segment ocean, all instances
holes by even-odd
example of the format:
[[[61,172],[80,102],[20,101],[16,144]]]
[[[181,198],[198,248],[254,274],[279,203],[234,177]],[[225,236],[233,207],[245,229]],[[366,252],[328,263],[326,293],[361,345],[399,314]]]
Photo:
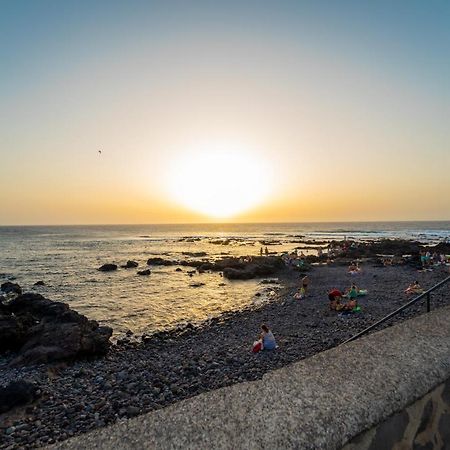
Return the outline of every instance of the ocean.
[[[136,271],[146,267],[147,258],[158,257],[175,260],[192,259],[182,252],[206,252],[209,259],[231,256],[257,255],[264,241],[271,252],[282,252],[301,247],[305,253],[315,253],[318,247],[334,239],[371,240],[385,238],[405,238],[430,243],[450,240],[450,221],[429,222],[312,223],[244,224],[64,226],[0,226],[0,281],[13,280],[21,285],[25,290],[39,293],[52,300],[66,302],[74,309],[92,319],[113,327],[116,336],[129,330],[137,334],[148,333],[171,328],[182,323],[198,323],[228,311],[233,311],[270,300],[278,287],[276,283],[262,284],[261,280],[229,281],[214,273],[188,275],[189,268],[183,267],[181,272],[175,270],[178,266],[153,266],[151,276],[137,276]],[[105,263],[125,264],[128,259],[139,262],[139,269],[120,269],[114,272],[98,272],[98,267]],[[39,279],[45,282],[45,286],[33,286]],[[196,283],[205,283],[198,287],[192,287]]]

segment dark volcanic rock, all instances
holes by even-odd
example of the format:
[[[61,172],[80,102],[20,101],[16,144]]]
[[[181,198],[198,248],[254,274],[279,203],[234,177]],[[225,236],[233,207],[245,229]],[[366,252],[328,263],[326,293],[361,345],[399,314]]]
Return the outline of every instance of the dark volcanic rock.
[[[16,406],[23,405],[27,403],[32,402],[38,395],[39,390],[35,385],[29,382],[22,380],[9,383],[6,387],[0,387],[0,413],[3,413],[11,409]]]
[[[400,239],[380,239],[382,240],[367,242],[361,242],[349,240],[343,241],[334,241],[330,246],[336,254],[336,256],[352,258],[375,257],[379,255],[392,255],[401,257],[403,255],[417,255],[425,248],[420,242]]]
[[[169,266],[174,264],[174,262],[169,260],[166,260],[162,258],[158,257],[153,257],[155,258],[149,258],[147,262],[148,265],[158,265]]]
[[[118,266],[115,264],[105,264],[98,268],[99,271],[113,271],[117,270]]]
[[[9,282],[2,283],[0,287],[1,291],[5,292],[6,293],[11,293],[22,294],[22,289],[19,284],[14,283],[7,281]]]
[[[187,256],[194,257],[203,257],[207,256],[207,253],[203,251],[199,252],[182,252],[182,254]]]
[[[25,333],[24,328],[20,321],[15,316],[3,314],[0,314],[0,353],[9,350],[17,350],[23,345]]]
[[[70,309],[66,304],[49,300],[38,294],[24,294],[14,299],[7,305],[2,307],[7,309],[7,314],[3,313],[0,317],[0,334],[1,350],[18,350],[18,356],[12,361],[12,365],[47,363],[52,361],[72,359],[90,355],[102,355],[108,351],[112,329],[108,327],[100,327],[96,321],[89,320],[84,316]]]
[[[134,268],[138,267],[139,263],[135,261],[131,260],[128,260],[126,264],[121,266],[123,268]]]
[[[446,254],[446,255],[450,254],[450,242],[442,242],[433,247],[430,247],[430,251],[436,252],[440,254],[441,253]]]
[[[211,240],[210,243],[216,245],[228,245],[232,242],[228,239],[219,239],[217,240]]]
[[[45,286],[45,282],[41,280],[37,281],[35,284],[34,282],[34,286]]]
[[[214,261],[207,262],[203,261],[195,261],[191,260],[187,261],[180,261],[179,265],[195,267],[201,273],[207,271],[213,271],[222,272],[226,278],[233,279],[249,279],[262,276],[272,275],[285,267],[281,257],[272,256],[268,257],[252,256],[254,257],[229,257]]]
[[[150,269],[147,269],[139,271],[138,270],[137,274],[143,276],[151,275],[149,274],[151,273]]]
[[[234,262],[231,264],[224,262],[219,266],[222,267],[224,277],[230,279],[249,279],[257,277],[261,277],[275,274],[275,273],[284,268],[284,264],[280,257],[254,257],[249,260],[238,263],[239,262]]]

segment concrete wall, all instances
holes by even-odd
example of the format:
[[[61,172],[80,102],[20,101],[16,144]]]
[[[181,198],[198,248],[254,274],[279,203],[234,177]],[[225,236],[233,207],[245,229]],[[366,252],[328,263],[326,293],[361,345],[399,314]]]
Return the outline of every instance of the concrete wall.
[[[449,379],[403,410],[391,416],[381,423],[356,437],[343,447],[343,450],[379,450],[383,449],[404,450],[414,449],[419,450],[431,450],[450,449],[450,379]]]
[[[449,394],[446,382],[450,377],[450,307],[440,309],[306,359],[267,374],[259,381],[239,384],[200,395],[133,419],[71,439],[53,447],[57,449],[207,449],[340,449],[349,442],[347,449],[364,448],[411,448],[411,442],[415,441],[418,448],[433,448],[428,443],[445,441],[445,448],[450,448],[447,431]],[[393,447],[400,439],[402,447]]]

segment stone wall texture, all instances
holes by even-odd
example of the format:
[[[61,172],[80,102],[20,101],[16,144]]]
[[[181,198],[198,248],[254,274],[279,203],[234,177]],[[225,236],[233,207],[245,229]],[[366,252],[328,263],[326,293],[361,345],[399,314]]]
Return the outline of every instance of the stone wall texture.
[[[383,449],[402,450],[450,450],[450,378],[446,381],[402,411],[391,416],[381,423],[351,440],[342,450],[379,450]]]

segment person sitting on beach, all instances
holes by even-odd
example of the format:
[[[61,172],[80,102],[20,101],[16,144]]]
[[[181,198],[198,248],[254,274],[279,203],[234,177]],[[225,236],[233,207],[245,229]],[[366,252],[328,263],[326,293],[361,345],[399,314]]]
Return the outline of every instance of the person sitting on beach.
[[[347,311],[352,311],[359,306],[358,305],[358,304],[356,296],[355,298],[350,298],[348,302],[344,305],[343,304],[343,309]]]
[[[335,288],[328,292],[328,298],[330,302],[329,305],[330,310],[340,310],[342,309],[341,300],[343,295],[341,291]]]
[[[414,283],[411,283],[405,291],[405,292],[407,295],[414,294],[419,294],[423,292],[423,290],[418,281],[414,281]]]
[[[294,294],[294,298],[299,300],[305,298],[306,296],[306,292],[303,286],[302,286],[296,294]]]
[[[274,350],[277,346],[276,341],[272,332],[267,325],[264,324],[260,326],[262,331],[260,337],[262,341],[262,350]]]
[[[347,298],[352,299],[356,299],[358,296],[359,288],[358,290],[357,286],[353,283],[351,287],[348,289],[347,294]]]
[[[351,274],[355,274],[361,271],[360,270],[360,269],[357,262],[356,263],[352,261],[348,268],[348,272]]]
[[[261,332],[260,337],[258,341],[254,342],[252,352],[256,353],[262,350],[274,350],[277,346],[276,341],[272,332],[267,325],[263,324],[261,326]]]
[[[388,257],[387,257],[382,260],[383,261],[383,265],[386,266],[391,266],[392,264],[392,259]]]
[[[304,291],[305,296],[306,296],[308,289],[309,283],[310,281],[308,276],[304,274],[302,274],[303,276],[301,280],[302,284],[302,287]]]

